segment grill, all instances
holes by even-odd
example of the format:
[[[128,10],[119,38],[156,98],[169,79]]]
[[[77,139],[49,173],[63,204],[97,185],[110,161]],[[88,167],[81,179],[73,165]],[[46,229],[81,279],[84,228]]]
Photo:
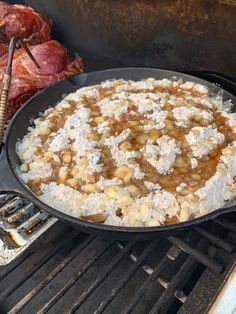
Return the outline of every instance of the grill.
[[[229,275],[236,264],[236,230],[235,215],[229,214],[177,236],[150,242],[122,242],[90,236],[72,229],[59,222],[54,218],[36,208],[26,200],[10,194],[0,196],[0,226],[2,242],[0,242],[0,264],[5,266],[0,267],[0,313],[8,313],[145,313],[203,313],[208,311]],[[220,85],[231,92],[236,94],[236,85],[231,78],[212,72],[197,72],[191,73]]]
[[[175,237],[149,242],[112,242],[106,239],[98,238],[86,235],[72,229],[56,224],[38,240],[18,259],[0,270],[0,294],[1,312],[6,313],[66,313],[191,313],[203,313],[207,311],[228,275],[236,263],[236,255],[234,251],[236,244],[236,224],[232,223],[232,217],[224,217],[206,225],[197,228],[180,237]]]

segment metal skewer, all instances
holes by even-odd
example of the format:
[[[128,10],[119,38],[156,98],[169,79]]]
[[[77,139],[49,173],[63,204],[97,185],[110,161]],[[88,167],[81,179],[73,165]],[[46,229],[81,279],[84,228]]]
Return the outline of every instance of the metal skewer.
[[[29,49],[27,45],[22,39],[20,36],[14,36],[11,40],[9,46],[8,58],[7,63],[6,69],[2,79],[2,87],[0,99],[0,146],[2,145],[3,141],[5,124],[6,122],[7,106],[8,96],[11,78],[12,68],[13,58],[15,49],[18,42],[21,46],[26,52],[29,56],[37,68],[40,68],[40,66],[35,59]]]

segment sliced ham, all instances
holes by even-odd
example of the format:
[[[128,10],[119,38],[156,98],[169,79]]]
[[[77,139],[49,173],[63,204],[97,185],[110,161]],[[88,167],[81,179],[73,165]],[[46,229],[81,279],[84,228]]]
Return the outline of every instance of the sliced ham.
[[[72,75],[83,71],[83,63],[80,57],[76,57],[74,60],[69,56],[68,51],[64,46],[55,40],[52,40],[41,44],[29,47],[33,55],[41,67],[40,69],[37,68],[23,49],[21,48],[15,51],[12,69],[12,78],[9,95],[8,112],[7,120],[9,120],[21,105],[37,92],[55,83]],[[7,59],[7,55],[0,58],[0,77],[2,77],[5,70]],[[1,88],[1,81],[0,83],[0,90]]]
[[[7,3],[0,1],[0,56],[6,53],[7,48],[7,44],[13,36],[18,35],[22,37],[27,43],[32,44],[36,44],[44,42],[50,40],[51,34],[51,29],[52,23],[48,17],[42,16],[29,7],[21,5],[11,5]]]

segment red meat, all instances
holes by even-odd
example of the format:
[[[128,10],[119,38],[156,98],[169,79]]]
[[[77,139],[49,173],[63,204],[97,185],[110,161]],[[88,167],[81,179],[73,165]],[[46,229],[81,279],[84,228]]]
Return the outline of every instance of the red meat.
[[[55,40],[52,40],[41,44],[29,47],[33,55],[41,67],[40,69],[37,68],[23,49],[21,48],[15,51],[12,69],[12,78],[9,95],[7,120],[9,120],[22,104],[37,92],[51,85],[76,73],[79,73],[83,71],[83,63],[81,57],[76,57],[74,60],[69,56],[68,51],[64,46]],[[7,59],[7,55],[0,58],[0,76],[1,78],[5,70]],[[0,91],[1,89],[1,81],[0,83]]]
[[[7,44],[12,37],[18,35],[22,37],[27,43],[32,44],[36,44],[44,42],[50,40],[52,23],[48,17],[42,16],[35,12],[32,8],[21,5],[11,5],[0,1],[0,43],[4,43]],[[6,52],[6,46],[4,50],[4,48],[0,46],[0,57]]]
[[[8,45],[3,43],[0,43],[0,57],[6,54],[8,50]]]

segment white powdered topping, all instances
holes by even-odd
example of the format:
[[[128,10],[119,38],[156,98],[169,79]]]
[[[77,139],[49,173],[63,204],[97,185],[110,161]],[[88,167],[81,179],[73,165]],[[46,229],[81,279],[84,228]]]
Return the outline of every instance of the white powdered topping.
[[[63,176],[66,171],[68,171],[68,166],[62,166],[59,171],[59,177]]]
[[[105,145],[107,145],[110,149],[112,157],[115,161],[117,165],[118,166],[128,163],[129,159],[137,157],[137,152],[135,151],[128,151],[124,152],[119,149],[119,144],[120,144],[128,138],[131,133],[131,129],[127,129],[123,131],[117,136],[112,136],[108,138],[105,139]]]
[[[77,92],[77,96],[81,97],[92,98],[96,98],[100,96],[100,93],[98,88],[96,88],[97,85],[91,87],[90,86],[82,88],[80,88]]]
[[[206,155],[218,145],[223,142],[225,138],[223,134],[218,132],[217,130],[212,128],[212,126],[207,126],[209,127],[193,127],[189,133],[185,137],[188,143],[191,148],[194,158],[195,157],[201,158],[202,156]]]
[[[185,183],[180,183],[176,188],[176,192],[182,192],[183,191],[186,186],[187,188],[187,184]]]
[[[117,92],[109,97],[111,98],[109,99],[114,100],[120,100],[124,101],[129,99],[128,98],[130,94],[131,93],[127,92],[121,91],[122,92]]]
[[[162,108],[164,104],[160,101],[160,97],[157,97],[153,99],[155,100],[150,99],[149,96],[151,93],[139,93],[135,94],[129,94],[128,99],[132,101],[135,106],[137,106],[138,112],[143,115],[145,113],[151,111],[158,110],[158,111]]]
[[[154,226],[162,224],[165,219],[165,215],[167,215],[171,218],[177,215],[179,208],[178,203],[174,195],[166,191],[161,190],[157,190],[145,197],[142,197],[138,199],[130,206],[126,209],[122,211],[124,215],[123,222],[124,225],[143,226]]]
[[[186,82],[180,85],[180,88],[183,89],[192,89],[195,83],[190,81]]]
[[[95,145],[88,145],[89,141],[84,138],[84,134],[87,132],[90,132],[91,129],[89,123],[90,113],[90,109],[81,107],[82,108],[77,109],[73,115],[68,116],[66,120],[63,128],[59,129],[55,136],[51,136],[47,142],[49,145],[49,150],[53,152],[58,152],[67,148],[70,143],[74,142],[73,146],[79,147],[79,151],[83,151],[89,147],[93,147]]]
[[[54,138],[53,136],[51,141],[51,138],[48,142],[48,143],[50,142],[49,146],[49,150],[53,152],[58,152],[65,149],[69,146],[70,143],[69,138],[69,134],[64,134],[66,133],[62,130],[59,130]]]
[[[144,181],[144,184],[148,189],[153,190],[160,190],[161,188],[161,187],[158,183],[154,183],[150,181]]]
[[[112,117],[113,117],[117,120],[119,120],[121,115],[124,113],[127,113],[128,105],[128,101],[117,100],[113,100],[105,98],[98,102],[97,104],[100,108],[100,110],[103,116]]]
[[[136,151],[121,151],[119,148],[119,144],[126,140],[128,140],[127,139],[131,133],[131,129],[127,129],[123,131],[117,136],[112,136],[108,138],[105,139],[105,145],[107,145],[110,149],[112,157],[115,161],[115,162],[118,167],[126,164],[127,165],[134,169],[134,178],[139,179],[143,178],[144,174],[141,171],[139,165],[133,161],[129,160],[132,159],[138,156],[140,152]]]
[[[85,138],[81,136],[81,137],[76,138],[72,146],[75,151],[77,151],[77,153],[74,159],[75,159],[76,163],[78,163],[78,162],[82,156],[86,155],[89,150],[90,149],[96,147],[97,143],[96,141],[85,139]]]
[[[103,177],[104,176],[100,176],[99,180],[97,181],[96,186],[98,186],[102,191],[105,187],[110,186],[115,186],[120,185],[122,184],[122,180],[121,180],[117,178],[108,179]]]
[[[44,115],[45,117],[49,115],[49,114],[54,112],[54,108],[50,107],[46,110],[45,109]]]
[[[208,108],[217,108],[219,107],[219,103],[217,102],[214,103],[214,101],[208,98],[199,98],[199,103],[202,105],[207,107]],[[192,96],[191,98],[193,98]]]
[[[185,96],[185,100],[191,103],[193,102],[195,103],[203,106],[210,109],[215,108],[217,108],[216,109],[221,107],[221,104],[214,98],[209,98],[209,96],[203,96],[205,95],[199,96],[193,96],[189,94],[188,94],[186,95]]]
[[[176,154],[180,154],[181,150],[177,141],[173,138],[167,135],[164,135],[156,140],[157,145],[153,145],[151,141],[149,139],[147,142],[144,155],[148,162],[161,174],[167,174],[172,172],[173,170],[172,166],[176,158]]]
[[[167,88],[172,86],[173,82],[167,79],[157,80],[156,80],[153,78],[148,78],[148,79],[140,81],[135,82],[133,81],[123,81],[125,82],[118,86],[117,85],[116,92],[135,90],[150,90],[150,91],[157,87]]]
[[[221,158],[222,161],[217,165],[217,170],[214,176],[209,179],[206,183],[205,186],[199,189],[193,194],[188,195],[184,197],[181,203],[181,207],[187,209],[189,213],[189,215],[193,214],[199,216],[203,215],[214,210],[223,206],[225,201],[235,196],[236,194],[236,190],[233,191],[231,187],[234,181],[233,179],[236,175],[236,163],[235,159],[236,147],[236,141],[234,141],[233,144],[228,146],[228,148],[232,149],[232,155],[224,155],[224,149],[223,151],[223,155]]]
[[[40,128],[50,128],[51,124],[50,120],[46,119],[42,122],[39,118],[34,120],[35,128],[30,127],[28,128],[29,134],[25,135],[21,142],[17,142],[16,149],[17,153],[22,160],[24,160],[24,162],[29,163],[33,161],[37,158],[35,154],[35,153],[37,149],[38,148],[42,147],[42,141],[40,135],[39,137],[39,132]]]
[[[77,191],[68,186],[66,186],[62,184],[57,185],[55,182],[51,182],[48,184],[42,184],[40,187],[43,194],[39,197],[40,200],[45,203],[54,208],[70,215],[72,214],[75,208],[78,208],[77,203],[77,199],[80,194],[81,193]]]
[[[159,111],[154,111],[153,113],[145,115],[148,117],[146,118],[152,119],[155,123],[155,125],[150,128],[152,128],[159,129],[163,129],[165,126],[165,120],[168,114],[168,112],[163,110]],[[148,125],[147,124],[147,128],[143,128],[147,130],[151,127]]]
[[[200,109],[195,107],[188,107],[182,106],[180,107],[174,108],[173,111],[174,118],[177,120],[176,125],[180,126],[181,127],[188,127],[191,118],[198,119],[205,119],[209,121],[210,121],[214,118],[213,117],[212,113],[205,110]]]
[[[108,80],[101,83],[101,85],[102,88],[113,88],[111,87],[115,86],[115,84],[119,84],[119,81],[117,80]],[[124,80],[120,80],[120,84],[122,81]]]
[[[129,94],[128,99],[132,101],[135,106],[137,106],[138,112],[148,118],[153,120],[155,123],[155,125],[145,125],[143,129],[147,130],[155,128],[157,129],[161,129],[165,127],[165,120],[168,114],[168,112],[162,109],[165,103],[166,102],[161,99],[167,94],[161,93],[159,94],[154,97],[155,94],[151,93],[140,93],[136,94]]]
[[[201,84],[195,84],[193,88],[193,90],[203,94],[207,94],[208,92],[208,88],[205,86]]]
[[[191,158],[190,161],[192,170],[193,169],[195,169],[198,165],[198,160],[195,158]]]
[[[46,127],[50,128],[51,127],[51,123],[49,119],[45,119],[44,121],[39,120],[41,119],[36,119],[34,122],[35,126],[41,128],[43,127],[48,128]]]
[[[38,135],[38,129],[36,129],[28,128],[30,129],[30,133],[27,134],[22,140],[22,141],[17,143],[16,148],[17,154],[19,155],[20,159],[24,161],[25,163],[29,163],[35,160],[36,158],[35,151],[36,153],[37,148],[42,146],[42,141],[40,137]]]
[[[52,169],[51,164],[46,162],[46,161],[40,159],[36,159],[36,160],[29,164],[29,171],[26,173],[22,173],[22,175],[21,176],[24,182],[27,183],[31,180],[38,179],[42,179],[50,177],[52,174]]]
[[[200,84],[197,84],[193,82],[186,82],[182,84],[181,83],[180,88],[185,90],[186,88],[186,90],[193,89],[193,90],[203,94],[206,94],[208,91],[207,87]]]
[[[134,171],[134,178],[138,179],[142,179],[144,177],[144,173],[142,173],[138,164],[134,162],[129,160],[134,158],[138,156],[138,151],[121,151],[119,148],[119,144],[126,140],[129,136],[131,132],[131,130],[130,129],[126,129],[117,136],[116,137],[112,136],[108,138],[106,138],[105,143],[110,149],[112,157],[115,161],[117,166],[120,166],[125,164],[132,168]]]
[[[103,170],[104,166],[103,164],[99,163],[102,155],[100,150],[96,149],[89,151],[87,155],[86,154],[89,164],[86,170],[87,170],[88,173],[101,172]]]
[[[78,207],[73,210],[73,215],[78,217],[96,214],[104,214],[110,216],[114,216],[117,209],[118,209],[119,205],[117,201],[112,199],[108,199],[104,193],[93,193],[86,196],[82,195],[79,196],[77,200],[77,206]]]
[[[52,157],[54,161],[59,163],[60,161],[60,159],[58,155],[54,154],[53,155]]]
[[[225,112],[222,114],[227,120],[229,125],[232,129],[233,132],[236,133],[236,113],[229,113]]]
[[[105,132],[109,131],[110,127],[109,126],[109,122],[107,121],[105,121],[99,124],[98,125],[95,129],[97,132],[97,133],[102,134],[107,133]]]
[[[167,79],[164,79],[160,80],[156,80],[155,82],[155,80],[151,83],[157,87],[159,86],[162,87],[166,87],[164,88],[172,86],[173,82],[173,81]]]
[[[57,110],[61,111],[61,110],[70,108],[71,106],[67,101],[67,99],[66,101],[65,99],[61,101],[57,106]]]
[[[138,180],[140,180],[144,178],[145,174],[141,169],[139,164],[134,162],[130,162],[126,164],[130,167],[130,168],[134,170],[133,177],[134,178]]]

